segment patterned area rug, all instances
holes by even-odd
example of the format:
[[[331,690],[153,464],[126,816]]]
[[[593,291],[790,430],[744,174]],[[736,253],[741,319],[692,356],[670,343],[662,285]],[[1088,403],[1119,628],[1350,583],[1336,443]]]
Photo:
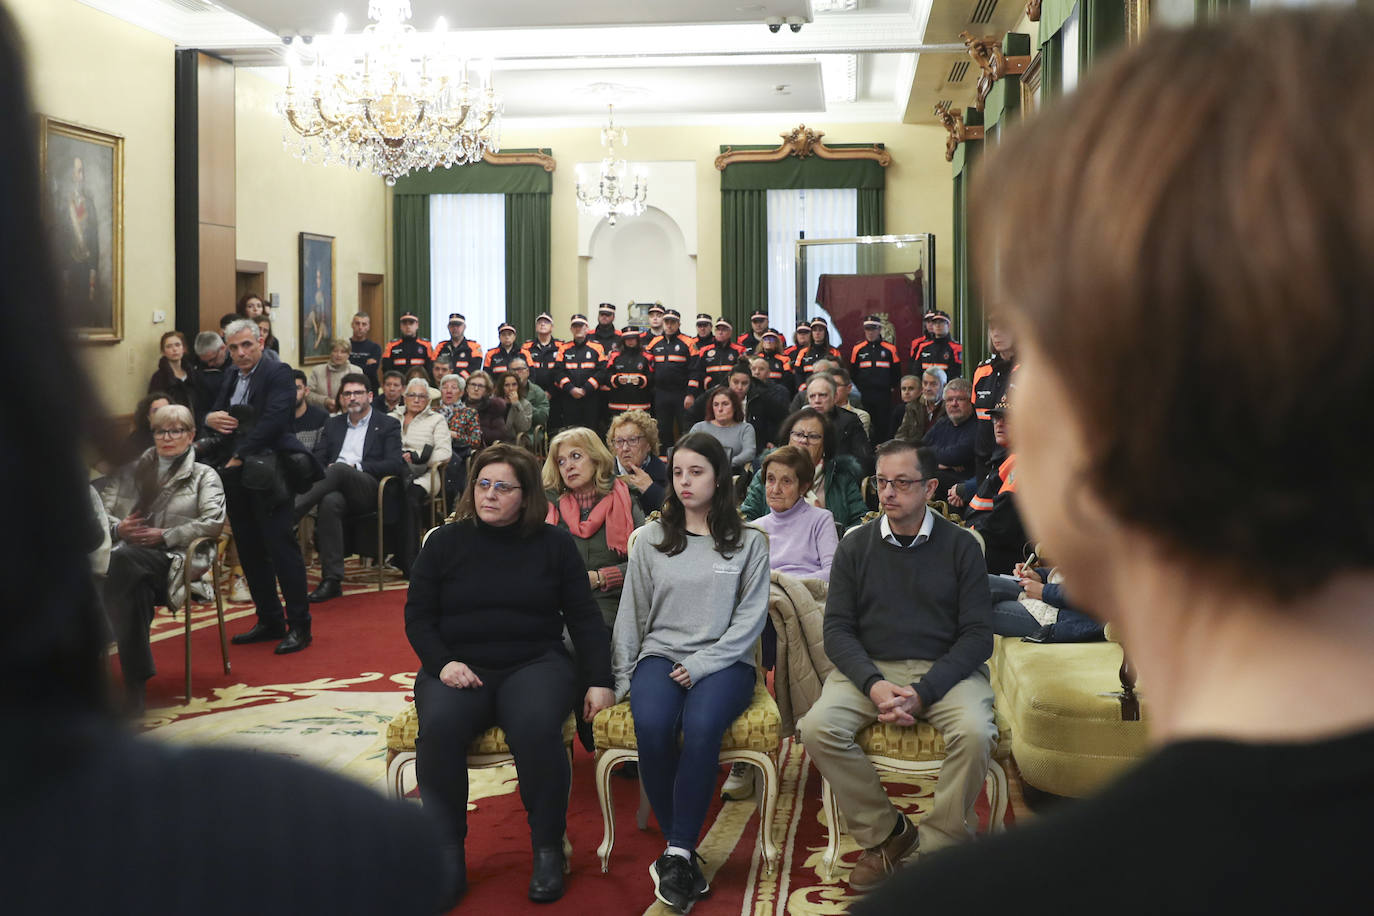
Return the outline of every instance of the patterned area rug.
[[[384,792],[386,724],[411,698],[416,662],[403,631],[404,581],[392,578],[380,594],[365,571],[351,564],[343,598],[312,606],[314,645],[295,656],[275,656],[270,643],[230,647],[231,674],[222,673],[214,609],[192,611],[192,702],[185,703],[183,622],[160,611],[153,628],[154,653],[159,673],[148,686],[149,713],[144,724],[150,739],[178,743],[216,744],[283,756],[340,773]],[[827,834],[819,794],[820,778],[801,746],[788,741],[781,754],[781,791],[773,829],[783,853],[779,869],[767,873],[757,849],[758,815],[753,801],[715,802],[700,848],[714,892],[691,910],[698,916],[718,914],[811,914],[825,916],[846,911],[855,898],[843,881],[860,852],[845,835],[834,877],[825,881],[820,867]],[[629,779],[612,779],[616,840],[609,872],[602,874],[596,852],[604,829],[593,780],[593,757],[576,747],[568,833],[574,848],[563,912],[619,914],[664,914],[672,912],[655,901],[647,867],[664,846],[653,820],[645,831],[637,830],[638,783]],[[469,894],[455,913],[494,914],[548,912],[524,897],[529,873],[529,839],[513,766],[470,772]],[[930,803],[935,779],[895,779],[885,782],[895,803],[917,820]],[[251,605],[228,605],[229,634],[244,630],[254,622]],[[1014,773],[1008,823],[1025,814]],[[986,828],[987,803],[980,798],[979,815]]]

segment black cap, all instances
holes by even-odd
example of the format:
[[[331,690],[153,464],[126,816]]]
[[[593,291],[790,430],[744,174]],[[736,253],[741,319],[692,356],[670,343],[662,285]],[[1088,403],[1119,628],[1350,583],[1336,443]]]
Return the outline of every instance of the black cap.
[[[542,312],[536,316],[536,323],[540,321],[547,321],[551,323],[554,322],[550,314],[546,312]]]
[[[664,318],[672,318],[680,321],[681,316],[679,310],[672,308],[667,308],[664,312]]]
[[[613,304],[604,302],[599,304],[598,309],[598,314],[609,314],[614,315],[616,311],[616,307]]]
[[[760,341],[771,336],[780,340],[782,335],[776,330],[772,328],[768,328],[760,334]]]
[[[448,320],[448,324],[452,324],[455,322],[461,322],[466,323],[465,316],[460,313],[450,313]]]
[[[712,323],[712,316],[708,313],[697,313],[696,320],[696,325],[706,324],[708,325]]]
[[[723,326],[733,330],[733,326],[729,320],[723,316],[715,319],[714,326],[718,328]]]
[[[579,314],[574,314],[570,320],[570,326],[578,324],[587,325],[589,323],[585,315]]]
[[[863,328],[874,328],[881,329],[883,323],[877,314],[865,316],[863,323]]]
[[[820,316],[811,318],[810,324],[813,328],[818,325],[828,328],[828,324],[825,318]]]
[[[795,329],[797,331],[805,331],[809,333],[811,329],[810,324],[804,320],[799,321]]]
[[[622,338],[627,337],[632,337],[637,339],[642,333],[639,327],[632,325],[626,325],[621,330],[621,334]]]
[[[994,407],[989,410],[989,416],[1005,416],[1009,411],[1009,403],[1007,395],[1004,393]]]
[[[501,332],[508,330],[515,334],[516,328],[511,324],[507,322],[502,322],[498,328],[498,337]]]
[[[402,313],[399,318],[399,321],[414,320],[418,321],[418,316],[412,311],[407,310]]]
[[[651,315],[656,312],[662,314],[666,312],[666,311],[662,305],[655,303],[648,308],[647,313]]]
[[[751,322],[758,319],[767,320],[769,314],[765,311],[756,309],[751,315],[750,318]]]
[[[943,310],[936,310],[926,314],[926,320],[939,320],[950,321],[950,316]]]

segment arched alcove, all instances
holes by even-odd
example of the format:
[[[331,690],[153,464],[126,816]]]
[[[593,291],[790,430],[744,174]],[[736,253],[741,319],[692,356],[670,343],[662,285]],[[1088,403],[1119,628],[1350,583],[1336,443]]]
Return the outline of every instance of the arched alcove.
[[[614,302],[622,311],[628,302],[662,302],[665,307],[676,308],[684,314],[684,326],[689,327],[696,308],[696,260],[688,254],[683,230],[666,211],[649,206],[642,215],[631,217],[618,217],[615,227],[603,218],[593,231],[588,246],[589,258],[586,272],[589,309],[599,302]]]

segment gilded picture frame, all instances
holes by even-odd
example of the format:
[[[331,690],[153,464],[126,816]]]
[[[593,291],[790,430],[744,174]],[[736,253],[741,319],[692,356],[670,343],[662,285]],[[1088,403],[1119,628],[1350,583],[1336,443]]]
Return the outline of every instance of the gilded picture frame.
[[[40,114],[39,121],[41,185],[48,232],[59,294],[79,341],[110,344],[124,339],[124,136],[99,129]]]
[[[301,364],[306,365],[328,362],[334,331],[337,286],[335,272],[335,237],[303,232],[299,233],[299,349]]]

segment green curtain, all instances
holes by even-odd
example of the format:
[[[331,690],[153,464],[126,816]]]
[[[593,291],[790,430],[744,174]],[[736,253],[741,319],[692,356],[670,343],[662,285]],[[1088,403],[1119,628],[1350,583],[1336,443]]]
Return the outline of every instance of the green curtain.
[[[857,235],[862,236],[881,235],[885,234],[885,211],[883,190],[875,188],[860,188],[857,192]],[[883,258],[881,249],[868,245],[859,246],[857,261],[857,270],[861,273],[878,273],[882,270]]]
[[[834,161],[811,156],[804,159],[790,156],[780,162],[764,163],[735,163],[726,167],[721,176],[721,190],[761,190],[838,189],[849,188],[882,190],[885,186],[885,169],[874,160]],[[720,151],[733,150],[773,149],[777,147],[738,146],[724,147]],[[851,144],[829,147],[833,149],[854,148],[872,148],[872,144]]]
[[[486,194],[540,193],[550,194],[552,190],[552,175],[540,165],[494,165],[481,160],[474,163],[442,169],[418,171],[397,180],[392,192],[398,197],[437,194],[481,193]],[[549,149],[529,150],[507,150],[502,152],[539,152],[551,154]]]
[[[1117,47],[1124,45],[1126,34],[1125,4],[1118,0],[1080,0],[1079,53],[1080,82],[1091,67]]]
[[[1045,107],[1062,94],[1063,66],[1063,33],[1055,34],[1041,46],[1042,58],[1042,68],[1040,107]]]
[[[505,198],[505,276],[506,320],[515,325],[520,335],[532,336],[536,315],[550,308],[551,214],[551,195],[546,193],[506,193]]]
[[[1196,0],[1195,7],[1195,21],[1199,23],[1214,20],[1230,13],[1249,11],[1250,5],[1250,0]]]
[[[756,307],[767,307],[767,215],[766,190],[762,189],[722,190],[721,277],[721,313],[738,328],[748,328],[748,315]],[[684,315],[683,327],[691,327],[690,318]]]
[[[405,310],[414,311],[419,319],[421,329],[430,328],[430,259],[429,196],[398,196],[393,199],[394,255],[394,270],[393,281],[394,304],[397,314]],[[383,338],[392,332],[389,327],[383,330]]]
[[[976,178],[976,165],[983,151],[984,140],[967,140],[958,146],[953,161],[953,241],[952,250],[954,295],[953,310],[953,322],[955,334],[965,347],[965,367],[974,365],[985,356],[985,334],[984,315],[973,274],[969,253],[969,223],[968,205],[971,183]],[[984,125],[983,113],[971,107],[965,111],[966,125],[971,126]]]

